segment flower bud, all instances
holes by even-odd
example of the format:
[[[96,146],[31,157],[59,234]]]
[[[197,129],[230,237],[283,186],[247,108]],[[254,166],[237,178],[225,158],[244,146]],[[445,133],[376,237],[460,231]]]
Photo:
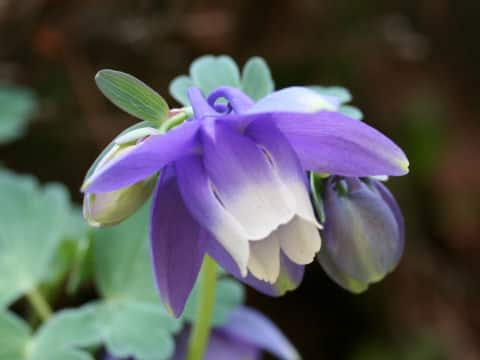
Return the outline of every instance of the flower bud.
[[[85,194],[83,204],[83,216],[91,226],[97,227],[114,225],[119,223],[126,219],[140,208],[150,196],[154,188],[156,181],[156,175],[135,184],[116,191],[103,193],[89,193]]]
[[[356,293],[366,290],[370,284],[380,280],[393,270],[398,263],[403,252],[404,244],[404,222],[399,208],[395,200],[386,187],[376,180],[368,179],[330,177],[325,183],[324,200],[325,221],[323,233],[323,247],[318,256],[319,262],[330,277],[341,286]]]
[[[115,191],[102,193],[85,193],[83,204],[83,215],[89,224],[96,227],[114,225],[120,223],[131,215],[142,206],[152,193],[155,186],[157,176],[153,175],[148,178],[126,187]],[[89,178],[86,179],[85,185],[95,176],[96,172],[107,164],[126,152],[130,151],[143,140],[147,137],[158,133],[155,129],[145,128],[134,130],[118,137],[109,151],[99,159],[95,168]]]

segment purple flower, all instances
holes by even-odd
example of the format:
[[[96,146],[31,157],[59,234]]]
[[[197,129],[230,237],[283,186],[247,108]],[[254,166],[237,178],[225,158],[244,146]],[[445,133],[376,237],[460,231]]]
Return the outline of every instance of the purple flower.
[[[404,246],[404,221],[400,210],[393,196],[383,184],[373,179],[367,179],[331,177],[326,181],[324,195],[325,219],[323,235],[324,246],[318,256],[319,262],[330,277],[341,286],[353,292],[361,292],[367,289],[370,284],[378,281],[393,270],[398,263],[402,254]]]
[[[276,326],[276,325],[262,314],[252,309],[244,307],[239,307],[233,311],[224,325],[218,328],[214,328],[211,333],[204,357],[205,360],[222,360],[226,359],[233,360],[254,360],[261,359],[262,352],[266,351],[280,359],[285,360],[295,360],[300,358],[297,352],[288,340]],[[182,360],[186,358],[190,328],[186,327],[177,338],[174,357],[170,360]]]
[[[116,191],[134,184],[160,172],[152,203],[150,229],[152,255],[155,277],[162,299],[176,316],[180,314],[196,279],[203,257],[207,253],[228,271],[245,282],[268,294],[279,295],[297,286],[303,276],[303,265],[310,263],[320,248],[319,226],[315,218],[309,196],[305,172],[312,171],[347,176],[404,175],[408,170],[408,161],[403,151],[382,134],[365,124],[338,113],[320,110],[327,108],[334,110],[336,103],[305,88],[288,88],[274,93],[255,103],[238,89],[223,87],[213,91],[207,101],[198,89],[192,87],[188,92],[194,113],[193,118],[165,134],[150,136],[131,150],[120,155],[97,170],[86,182],[83,188],[87,193],[100,193]]]

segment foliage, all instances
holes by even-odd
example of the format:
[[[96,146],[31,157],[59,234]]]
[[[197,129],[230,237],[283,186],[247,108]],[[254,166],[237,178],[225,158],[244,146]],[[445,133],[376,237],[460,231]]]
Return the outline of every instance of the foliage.
[[[185,75],[178,76],[170,84],[170,94],[180,103],[185,106],[189,106],[189,101],[187,95],[187,89],[191,86],[198,86],[207,96],[213,90],[220,86],[231,86],[241,89],[256,101],[272,92],[274,88],[274,83],[268,66],[262,58],[254,57],[247,61],[244,67],[241,75],[237,64],[228,56],[223,55],[218,57],[207,55],[199,58],[192,62],[190,67],[189,76]]]
[[[22,88],[14,86],[0,84],[0,144],[10,142],[21,136],[25,131],[27,124],[30,119],[34,109],[36,101],[32,91]]]

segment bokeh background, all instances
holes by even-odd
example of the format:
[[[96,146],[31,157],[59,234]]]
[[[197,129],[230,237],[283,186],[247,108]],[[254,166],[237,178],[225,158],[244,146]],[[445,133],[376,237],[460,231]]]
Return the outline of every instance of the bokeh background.
[[[404,257],[397,270],[384,281],[360,296],[351,295],[333,284],[316,264],[309,266],[303,284],[298,290],[279,299],[270,299],[249,290],[248,303],[257,307],[274,319],[307,359],[410,359],[415,360],[456,359],[469,360],[480,359],[480,177],[480,47],[478,43],[480,2],[463,0],[333,1],[310,0],[234,1],[199,0],[195,1],[121,1],[1,0],[0,5],[0,82],[20,85],[33,90],[37,99],[36,110],[25,137],[0,147],[0,162],[17,172],[34,174],[44,181],[59,181],[68,185],[75,200],[81,201],[79,190],[84,174],[101,149],[121,130],[132,124],[134,120],[109,104],[95,87],[93,77],[100,68],[111,68],[126,71],[144,80],[173,103],[168,94],[168,83],[174,76],[187,72],[189,63],[203,53],[229,54],[240,64],[253,55],[263,56],[270,65],[278,88],[294,84],[342,85],[354,93],[354,104],[364,111],[366,121],[383,131],[405,149],[411,161],[411,173],[406,177],[391,180],[389,185],[404,210],[407,226],[407,241]]]

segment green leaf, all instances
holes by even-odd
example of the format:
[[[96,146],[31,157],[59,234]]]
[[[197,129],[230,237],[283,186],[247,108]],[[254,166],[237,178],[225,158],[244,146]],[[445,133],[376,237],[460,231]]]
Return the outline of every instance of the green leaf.
[[[105,335],[104,341],[109,352],[116,355],[118,357],[125,358],[133,355],[137,360],[149,360],[168,359],[172,354],[174,350],[174,342],[172,334],[179,330],[179,321],[168,314],[164,307],[157,304],[135,301],[125,301],[109,304],[105,304],[101,309],[100,319],[102,324],[102,330]]]
[[[239,70],[237,65],[231,57],[223,55],[217,57],[208,55],[199,58],[193,61],[190,67],[190,75],[194,85],[200,88],[206,97],[215,89],[220,86],[230,86],[238,88],[241,87]]]
[[[67,284],[67,293],[72,295],[83,282],[87,281],[93,274],[93,268],[91,258],[91,245],[93,234],[93,230],[91,229],[83,218],[81,209],[74,207],[71,212],[69,220],[67,224],[66,234],[62,245],[69,246],[73,249],[72,255],[69,260],[67,268],[70,272]]]
[[[182,75],[177,77],[170,83],[169,90],[171,96],[181,104],[185,106],[189,106],[189,100],[187,95],[187,91],[190,87],[194,85],[194,84],[190,77]]]
[[[363,118],[363,114],[361,110],[355,107],[347,105],[344,105],[340,107],[338,111],[343,114],[350,117],[358,120],[362,120]]]
[[[0,308],[10,304],[37,285],[48,278],[51,264],[56,251],[65,234],[65,225],[69,220],[71,208],[68,192],[65,187],[59,184],[47,184],[43,186],[39,186],[36,180],[31,177],[16,175],[5,170],[0,172],[0,236]]]
[[[32,91],[22,88],[4,85],[0,85],[0,144],[9,142],[14,140],[24,133],[28,122],[35,108],[36,101]]]
[[[171,95],[184,106],[190,105],[187,93],[188,88],[192,86],[197,86],[206,97],[216,88],[222,86],[231,86],[237,88],[242,89],[256,100],[270,93],[273,89],[273,83],[268,66],[263,59],[256,57],[249,59],[243,70],[242,80],[240,74],[238,66],[231,57],[223,55],[219,56],[205,55],[193,61],[190,67],[190,76],[184,75],[179,76],[172,81],[169,88]]]
[[[338,97],[342,105],[343,104],[349,102],[352,100],[352,96],[349,90],[345,88],[338,86],[332,86],[328,87],[315,85],[313,86],[309,86],[310,89],[322,95]]]
[[[91,269],[87,269],[87,255],[90,243],[91,230],[86,223],[79,208],[72,205],[64,225],[64,230],[61,243],[50,265],[50,269],[45,280],[47,284],[55,288],[62,283],[68,274],[67,292],[71,295],[85,278],[91,273]]]
[[[105,228],[97,230],[94,248],[95,279],[102,298],[99,308],[99,315],[98,324],[102,328],[103,338],[109,352],[119,357],[132,356],[139,360],[156,360],[167,359],[173,354],[173,334],[179,330],[181,322],[170,315],[161,303],[155,287],[150,265],[148,234],[148,204],[122,224],[109,228]]]
[[[28,325],[23,320],[12,313],[4,311],[0,311],[0,360],[12,360],[23,359],[26,348],[31,335],[31,330]]]
[[[52,317],[33,335],[28,325],[21,319],[13,313],[5,311],[0,313],[0,360],[93,360],[92,356],[88,353],[79,349],[81,347],[88,347],[100,344],[101,334],[96,322],[97,306],[93,304],[76,309],[63,310]]]
[[[141,81],[131,75],[118,71],[106,69],[98,72],[95,78],[98,87],[102,92],[110,101],[121,109],[133,116],[143,120],[151,122],[157,125],[161,123],[166,119],[169,109],[167,104],[163,98],[156,92]]]
[[[257,57],[253,57],[248,60],[243,69],[242,74],[242,88],[244,92],[256,101],[273,92],[274,88],[274,84],[269,67],[263,58]]]
[[[98,307],[96,304],[88,304],[79,308],[59,311],[45,323],[37,332],[32,342],[30,351],[32,355],[29,359],[35,360],[51,359],[47,355],[59,350],[65,350],[77,347],[85,347],[100,344],[101,334],[101,328],[97,325]]]
[[[158,303],[158,295],[154,287],[154,282],[151,269],[149,252],[148,223],[149,219],[148,214],[149,207],[148,203],[134,215],[120,225],[107,228],[97,229],[94,245],[94,255],[95,277],[98,288],[103,298],[110,300],[129,299]]]
[[[187,93],[188,87],[195,86],[199,88],[206,97],[216,88],[222,86],[230,86],[241,89],[255,100],[257,100],[267,95],[273,91],[274,85],[268,66],[262,58],[258,57],[254,57],[248,60],[243,69],[241,80],[238,66],[231,57],[223,55],[219,56],[205,55],[193,61],[190,67],[190,76],[182,75],[174,79],[170,84],[170,94],[179,102],[185,106],[190,105]]]

